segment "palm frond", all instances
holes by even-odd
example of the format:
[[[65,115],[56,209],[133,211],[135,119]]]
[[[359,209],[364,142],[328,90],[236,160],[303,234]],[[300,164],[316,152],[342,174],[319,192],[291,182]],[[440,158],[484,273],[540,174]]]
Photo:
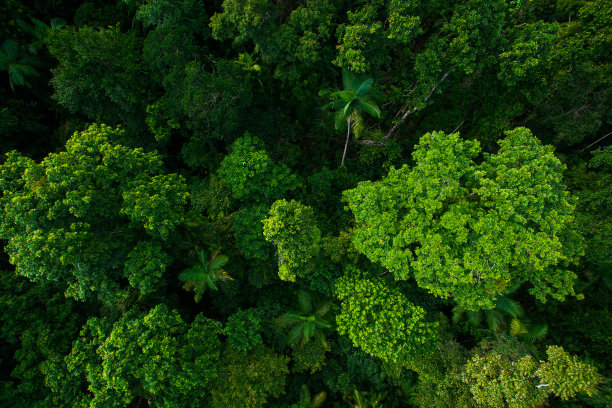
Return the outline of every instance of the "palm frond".
[[[335,130],[339,130],[346,126],[348,115],[345,115],[343,110],[340,110],[335,112]]]
[[[351,124],[351,127],[356,138],[360,138],[365,130],[363,116],[361,115],[359,111],[355,111],[353,116],[353,120]]]
[[[499,296],[494,302],[496,309],[511,317],[515,318],[520,317],[524,314],[520,303],[516,301],[504,296]]]
[[[381,118],[381,111],[377,104],[371,99],[366,97],[358,98],[355,108],[366,112],[372,116],[377,118]]]
[[[356,96],[359,97],[363,97],[367,95],[370,91],[372,87],[373,83],[373,79],[368,77],[366,77],[356,90]]]
[[[516,336],[524,335],[524,334],[528,333],[528,331],[526,327],[519,319],[515,318],[511,321],[510,325],[510,329],[509,331],[511,335]]]
[[[331,109],[335,110],[339,109],[343,109],[344,107],[347,103],[346,101],[340,99],[331,102],[323,106],[321,109],[325,110],[327,109]]]
[[[304,314],[309,314],[312,310],[312,299],[309,293],[303,290],[299,290],[298,293],[298,304],[300,312]]]
[[[482,319],[482,314],[478,311],[466,311],[466,315],[468,322],[474,327],[479,327]]]
[[[316,317],[321,317],[325,316],[331,308],[332,302],[331,300],[327,300],[319,305],[317,309],[316,309],[314,313]]]
[[[354,86],[355,82],[357,78],[353,73],[346,69],[342,69],[342,79],[343,85],[345,90],[353,89],[357,89]]]
[[[466,311],[462,306],[458,305],[457,305],[453,307],[452,311],[452,315],[451,319],[453,324],[458,324],[462,319]]]
[[[181,272],[178,276],[179,280],[184,281],[182,282],[200,280],[203,276],[205,272],[202,269],[200,265],[196,265]]]
[[[294,324],[302,322],[302,320],[300,316],[296,314],[291,313],[287,313],[275,319],[275,323],[279,326],[284,327],[290,326]]]
[[[498,331],[503,321],[503,318],[500,312],[496,310],[488,310],[485,312],[485,316],[489,330],[493,331],[494,332]]]
[[[294,345],[298,343],[298,341],[302,338],[303,334],[304,323],[294,326],[287,336],[285,340],[286,343],[290,345]]]
[[[545,338],[547,334],[548,328],[546,322],[541,324],[531,325],[527,333],[525,333],[523,337],[530,342],[534,342],[539,341]]]
[[[214,271],[220,268],[225,265],[228,261],[229,257],[225,255],[220,255],[210,260],[210,268],[213,272]]]

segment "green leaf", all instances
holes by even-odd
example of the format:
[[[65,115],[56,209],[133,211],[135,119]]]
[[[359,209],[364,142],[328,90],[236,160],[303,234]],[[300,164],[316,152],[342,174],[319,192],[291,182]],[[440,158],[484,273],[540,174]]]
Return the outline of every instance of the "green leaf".
[[[327,314],[330,309],[332,305],[332,301],[331,300],[327,300],[320,305],[314,313],[316,316],[321,317],[325,316],[325,314]]]
[[[363,97],[367,95],[370,91],[372,87],[373,83],[373,79],[371,78],[366,78],[361,84],[356,91],[356,96],[359,97]]]
[[[297,325],[291,329],[285,340],[286,343],[290,345],[294,345],[298,343],[298,342],[302,337],[303,333],[304,325],[303,323],[298,325]]]
[[[309,314],[312,310],[312,300],[310,294],[303,290],[299,290],[298,293],[298,303],[300,312],[304,314]]]

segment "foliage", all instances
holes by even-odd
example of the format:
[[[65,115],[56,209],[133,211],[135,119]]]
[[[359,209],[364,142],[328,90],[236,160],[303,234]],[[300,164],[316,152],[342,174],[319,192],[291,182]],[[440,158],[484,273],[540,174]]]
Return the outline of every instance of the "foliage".
[[[585,392],[591,396],[595,391],[595,387],[601,382],[601,378],[594,367],[579,361],[576,356],[571,356],[559,346],[549,346],[547,349],[548,361],[537,363],[531,355],[518,356],[504,355],[494,350],[482,356],[476,355],[467,363],[464,374],[463,381],[468,384],[476,402],[482,406],[499,407],[531,407],[543,404],[547,400],[549,392],[565,400],[572,397],[578,392]]]
[[[284,394],[285,379],[289,371],[287,367],[288,359],[278,355],[265,346],[259,346],[247,354],[234,351],[228,351],[224,352],[219,370],[220,376],[211,390],[213,399],[212,406],[216,408],[226,408],[240,406],[255,408],[264,406],[269,397],[278,397]]]
[[[81,300],[95,296],[110,303],[123,287],[122,277],[145,293],[155,288],[171,258],[164,254],[162,240],[167,239],[183,218],[183,208],[188,196],[183,178],[175,174],[164,174],[160,156],[155,153],[146,153],[141,149],[131,149],[114,142],[123,134],[122,130],[102,125],[93,125],[84,131],[75,133],[67,143],[65,151],[50,154],[39,164],[14,152],[8,154],[6,161],[1,167],[3,196],[1,201],[3,213],[0,235],[9,242],[6,249],[19,274],[35,281],[59,281],[67,284],[66,295]],[[154,252],[155,258],[143,259]]]
[[[0,407],[257,407],[288,408],[343,407],[601,407],[610,405],[612,369],[610,323],[611,257],[612,3],[608,0],[119,0],[6,0],[0,3],[0,235],[4,249],[0,256]]]
[[[330,329],[333,325],[323,318],[329,311],[332,305],[331,300],[323,301],[315,307],[311,295],[301,289],[298,293],[298,310],[294,312],[289,312],[284,314],[276,319],[276,324],[283,328],[292,327],[285,340],[287,344],[294,346],[298,344],[302,347],[313,337],[322,345],[324,349],[330,349],[323,333],[323,329]]]
[[[337,317],[338,333],[347,334],[355,346],[359,347],[369,354],[380,358],[388,362],[408,365],[412,361],[432,351],[436,343],[436,323],[425,321],[425,310],[413,304],[398,291],[385,285],[382,281],[360,277],[360,271],[354,268],[348,267],[345,276],[338,281],[336,287],[336,295],[341,302],[341,312]]]
[[[247,134],[232,144],[231,153],[225,157],[220,166],[218,172],[220,178],[230,189],[234,198],[243,202],[262,203],[267,203],[282,197],[296,186],[296,179],[285,165],[276,165],[265,151],[265,146],[261,140],[253,136]]]
[[[54,75],[51,82],[55,90],[54,97],[60,105],[74,113],[82,113],[89,119],[112,124],[123,123],[131,127],[138,123],[144,110],[144,100],[147,88],[140,55],[141,40],[133,32],[125,34],[116,27],[103,28],[97,30],[86,26],[77,30],[70,26],[61,30],[52,32],[47,39],[47,45],[50,53],[57,59],[59,64],[53,71]]]
[[[476,164],[475,159],[480,150],[478,142],[461,140],[457,134],[431,133],[423,136],[413,155],[416,164],[411,168],[392,169],[384,180],[379,182],[361,182],[356,189],[345,191],[344,195],[359,224],[353,235],[353,243],[358,250],[394,273],[396,279],[408,279],[412,274],[420,286],[443,298],[451,297],[468,310],[489,309],[494,306],[493,300],[513,285],[528,282],[534,287],[529,291],[542,302],[549,296],[560,300],[573,292],[574,273],[566,269],[568,263],[576,260],[580,250],[580,241],[572,223],[573,202],[562,181],[563,164],[552,154],[552,148],[541,145],[528,129],[520,128],[507,133],[507,138],[499,142],[501,147],[496,154],[486,155],[482,164]]]
[[[242,352],[248,352],[258,346],[263,344],[261,334],[262,326],[261,322],[262,316],[258,309],[248,309],[244,310],[239,310],[229,317],[222,333],[228,337],[227,341],[232,350]]]
[[[269,211],[269,218],[263,220],[263,232],[265,239],[275,245],[278,254],[279,276],[282,280],[295,281],[297,277],[307,275],[309,268],[308,264],[319,249],[318,245],[321,235],[320,230],[315,226],[314,213],[311,207],[305,206],[294,200],[289,202],[284,199],[273,203]]]
[[[263,225],[262,221],[267,218],[269,207],[266,205],[258,205],[258,206],[247,208],[243,208],[237,212],[234,221],[234,235],[236,239],[236,245],[238,250],[248,259],[259,259],[264,260],[271,257],[270,245],[266,241],[263,235]]]
[[[183,406],[194,407],[207,397],[203,387],[217,376],[217,361],[220,355],[220,342],[218,338],[221,328],[220,324],[199,314],[191,324],[186,324],[177,311],[168,309],[164,304],[160,304],[146,314],[128,313],[112,325],[95,318],[90,319],[75,344],[71,353],[66,359],[68,370],[74,376],[84,376],[89,383],[88,389],[93,395],[91,402],[94,406],[114,406],[127,405],[141,396],[161,407]]]
[[[195,293],[194,299],[196,303],[200,302],[204,293],[207,289],[218,290],[217,281],[225,281],[232,280],[231,276],[222,268],[229,260],[228,256],[219,254],[221,248],[216,249],[209,258],[205,250],[201,249],[196,251],[197,257],[191,260],[192,266],[179,274],[178,279],[186,283],[182,286],[187,290]]]

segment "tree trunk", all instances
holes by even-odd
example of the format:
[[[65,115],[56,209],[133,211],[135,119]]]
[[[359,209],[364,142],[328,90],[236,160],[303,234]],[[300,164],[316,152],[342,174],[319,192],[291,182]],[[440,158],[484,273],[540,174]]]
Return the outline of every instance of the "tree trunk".
[[[341,167],[343,167],[346,154],[349,141],[350,133],[351,118],[349,116],[347,123],[348,123],[347,128],[347,136],[343,154],[341,163]]]

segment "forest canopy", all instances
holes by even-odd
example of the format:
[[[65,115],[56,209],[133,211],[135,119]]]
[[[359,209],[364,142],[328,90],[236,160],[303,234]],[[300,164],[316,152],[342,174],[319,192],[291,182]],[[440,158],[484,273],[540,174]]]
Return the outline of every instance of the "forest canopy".
[[[0,406],[12,407],[116,407],[305,408],[332,407],[603,408],[612,405],[612,313],[612,3],[604,0],[214,0],[87,0],[29,1],[7,0],[0,5]]]

